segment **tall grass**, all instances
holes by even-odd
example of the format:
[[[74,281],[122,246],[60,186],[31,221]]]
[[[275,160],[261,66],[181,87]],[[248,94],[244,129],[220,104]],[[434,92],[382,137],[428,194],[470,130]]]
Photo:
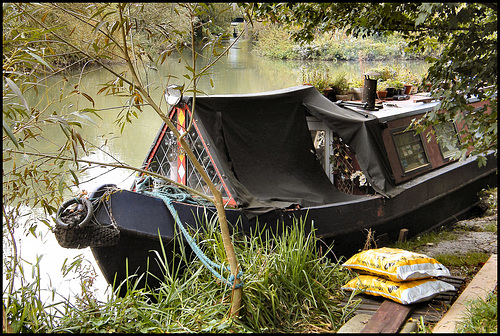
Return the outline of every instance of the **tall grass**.
[[[456,332],[459,333],[497,333],[498,315],[498,306],[497,304],[498,296],[496,291],[488,294],[485,299],[479,298],[470,302],[467,307],[467,311],[464,319],[458,322]]]
[[[318,247],[319,242],[313,231],[307,234],[303,221],[297,221],[293,227],[284,227],[282,236],[274,236],[267,231],[258,229],[250,236],[235,234],[233,238],[236,251],[244,274],[242,279],[244,283],[240,317],[236,319],[229,318],[231,288],[224,282],[218,281],[206,267],[196,258],[190,260],[184,251],[181,239],[176,247],[177,257],[183,260],[186,266],[183,270],[175,266],[164,268],[163,283],[159,289],[151,290],[135,287],[137,279],[131,278],[120,285],[128,288],[123,298],[111,293],[105,303],[96,300],[89,288],[82,288],[84,293],[79,296],[79,303],[75,306],[65,299],[56,304],[48,305],[38,301],[39,282],[14,294],[11,307],[6,310],[7,318],[14,332],[60,332],[79,333],[112,332],[126,333],[137,332],[249,332],[267,333],[276,332],[325,332],[337,330],[349,316],[350,312],[339,307],[341,296],[340,288],[350,275],[340,269],[340,262],[329,259]],[[207,221],[204,231],[195,235],[197,241],[209,258],[215,262],[224,263],[225,255],[216,220]],[[158,257],[164,255],[163,251],[158,251]],[[56,312],[49,315],[49,307]],[[167,264],[161,257],[160,263]]]

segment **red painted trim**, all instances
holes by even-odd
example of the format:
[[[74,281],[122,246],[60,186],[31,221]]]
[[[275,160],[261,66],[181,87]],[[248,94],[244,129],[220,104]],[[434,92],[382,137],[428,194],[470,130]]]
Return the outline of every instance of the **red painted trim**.
[[[178,155],[177,160],[177,182],[187,185],[187,177],[186,162],[186,158],[185,154],[181,154],[183,155]],[[186,109],[188,108],[184,107],[186,108],[178,109],[177,118],[177,129],[181,135],[184,131],[185,133],[186,125]],[[179,176],[179,168],[180,168],[182,167],[184,172],[183,176]],[[182,122],[179,121],[179,117],[182,112],[183,118]],[[181,145],[179,141],[178,145],[180,149]]]
[[[150,167],[149,166],[161,143],[162,142],[168,128],[169,127],[165,124],[159,137],[158,138],[154,148],[153,149],[150,153],[146,166],[144,169],[145,170],[146,170]]]

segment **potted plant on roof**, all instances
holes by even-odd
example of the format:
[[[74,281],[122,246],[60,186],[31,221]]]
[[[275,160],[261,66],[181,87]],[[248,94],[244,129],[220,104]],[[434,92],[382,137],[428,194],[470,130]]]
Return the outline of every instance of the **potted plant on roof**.
[[[363,77],[359,77],[351,80],[352,86],[352,90],[351,88],[350,93],[352,93],[352,99],[355,100],[360,100],[362,99],[364,84],[364,79]]]
[[[417,75],[409,69],[405,69],[405,70],[399,73],[398,78],[399,79],[403,82],[404,86],[405,89],[404,94],[409,94],[416,93],[420,81],[418,75]]]
[[[390,78],[384,82],[384,85],[386,89],[387,93],[387,97],[391,97],[395,95],[399,95],[400,94],[400,90],[404,90],[404,86],[402,82],[398,80]]]
[[[314,86],[318,91],[322,92],[327,98],[330,90],[330,85],[331,79],[327,71],[323,72],[315,70],[311,72],[303,73],[302,78],[303,83]]]
[[[335,100],[342,100],[347,101],[351,100],[351,96],[353,95],[349,93],[350,85],[345,72],[340,72],[342,73],[338,73],[330,83],[330,86],[332,90],[332,92],[335,96]]]

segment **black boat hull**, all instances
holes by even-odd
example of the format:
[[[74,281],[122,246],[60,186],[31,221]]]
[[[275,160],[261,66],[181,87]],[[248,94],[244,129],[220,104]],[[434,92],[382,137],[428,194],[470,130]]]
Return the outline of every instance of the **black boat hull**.
[[[490,155],[487,166],[479,168],[476,161],[456,162],[424,175],[404,185],[405,190],[394,198],[385,198],[381,196],[368,196],[352,201],[294,210],[277,210],[249,220],[239,210],[227,209],[226,214],[231,227],[237,227],[239,232],[249,233],[255,230],[256,219],[261,227],[265,224],[266,228],[280,234],[283,225],[293,225],[295,217],[306,219],[306,229],[315,228],[317,236],[328,244],[333,243],[333,252],[338,256],[342,255],[348,257],[362,249],[366,238],[367,230],[371,229],[379,239],[379,244],[396,240],[402,228],[408,229],[411,237],[458,219],[468,213],[479,201],[478,192],[484,188],[497,186],[497,159]],[[91,248],[93,253],[108,283],[119,284],[132,274],[143,275],[139,287],[146,283],[153,288],[159,287],[164,271],[157,260],[164,252],[169,263],[176,263],[180,240],[175,235],[175,221],[162,200],[127,190],[121,190],[110,195],[108,202],[96,210],[96,217],[102,224],[111,223],[110,212],[120,231],[120,242],[115,246]],[[214,215],[216,210],[177,202],[173,202],[181,220],[195,229],[199,228],[201,217]],[[191,249],[184,243],[187,259],[191,258]],[[163,251],[160,243],[160,236],[163,243]],[[170,264],[171,269],[177,269]]]

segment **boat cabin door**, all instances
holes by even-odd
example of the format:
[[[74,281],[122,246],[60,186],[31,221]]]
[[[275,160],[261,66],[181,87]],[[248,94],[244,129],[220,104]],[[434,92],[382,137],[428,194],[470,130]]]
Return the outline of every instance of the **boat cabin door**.
[[[308,127],[310,131],[314,147],[318,158],[321,163],[324,170],[326,174],[329,178],[332,183],[334,183],[334,178],[332,166],[330,162],[330,156],[333,155],[332,142],[332,131],[321,121],[313,117],[307,117]]]

